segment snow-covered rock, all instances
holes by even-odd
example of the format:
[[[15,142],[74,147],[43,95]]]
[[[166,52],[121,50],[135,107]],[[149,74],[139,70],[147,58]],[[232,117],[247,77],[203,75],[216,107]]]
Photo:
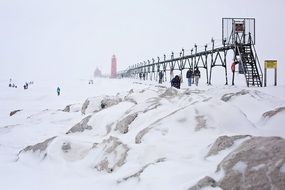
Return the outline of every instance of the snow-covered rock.
[[[285,112],[285,107],[279,107],[273,110],[268,111],[264,113],[263,113],[262,117],[265,119],[269,119],[275,116],[276,115],[280,114]]]
[[[208,176],[207,176],[203,178],[197,182],[198,183],[188,189],[189,190],[201,190],[202,188],[211,187],[217,187],[217,182],[212,178]]]
[[[222,96],[221,99],[222,100],[225,102],[226,102],[230,101],[233,97],[238,96],[240,96],[245,95],[250,93],[250,91],[248,90],[244,90],[244,89],[240,91],[235,93],[227,93]]]
[[[65,93],[58,97],[45,88],[37,89],[37,93],[31,91],[19,94],[6,91],[9,96],[0,93],[1,108],[0,126],[0,186],[4,189],[26,189],[37,190],[39,186],[44,189],[110,189],[189,189],[227,189],[227,182],[235,184],[248,184],[254,178],[258,183],[264,183],[266,188],[274,183],[275,189],[285,173],[284,155],[280,153],[270,153],[279,150],[283,151],[284,143],[271,136],[279,136],[284,138],[284,111],[275,109],[284,107],[284,98],[285,88],[280,86],[273,88],[245,88],[238,86],[209,86],[203,85],[187,87],[187,83],[182,83],[182,88],[178,90],[166,87],[170,86],[165,83],[165,88],[157,87],[155,81],[144,81],[140,83],[134,83],[128,79],[100,79],[96,79],[93,86],[86,86],[86,81],[70,84],[70,91],[64,85]],[[246,148],[241,149],[244,143],[258,137],[248,137],[245,135],[258,136],[265,136],[260,138],[273,138],[270,146],[263,142],[256,142]],[[7,113],[19,107],[19,102],[23,111],[11,118]],[[15,157],[19,151],[18,161],[14,163]],[[15,178],[20,179],[18,184],[14,183]],[[215,172],[219,164],[220,171]],[[261,149],[260,153],[254,149]]]
[[[129,149],[127,145],[122,143],[118,138],[110,136],[108,139],[103,140],[103,142],[99,144],[97,144],[89,154],[89,157],[91,157],[93,164],[92,164],[94,168],[95,168],[99,171],[105,171],[109,173],[113,172],[115,169],[121,167],[125,162]]]
[[[285,139],[278,137],[252,137],[252,138],[242,143],[239,147],[224,158],[217,168],[217,172],[222,170],[224,172],[224,176],[219,182],[219,186],[223,189],[246,189],[251,190],[284,189],[285,185],[285,173],[281,172],[281,169],[285,162]]]
[[[250,135],[244,135],[228,136],[224,135],[217,138],[217,139],[213,144],[208,152],[206,157],[214,155],[216,155],[221,151],[226,149],[232,146],[236,140],[242,139],[248,137],[250,137]]]
[[[138,113],[132,113],[134,114],[130,114],[121,120],[116,124],[116,128],[115,129],[120,131],[120,133],[124,134],[128,132],[129,125],[133,122],[138,115]]]
[[[102,96],[104,97],[98,96],[100,97],[95,97],[86,99],[82,106],[81,113],[83,114],[87,114],[97,112],[101,110],[117,104],[121,102],[122,102],[122,98],[121,98],[118,96]]]
[[[81,104],[69,104],[71,105],[67,105],[62,111],[67,112],[79,112],[81,109]]]
[[[38,143],[37,144],[28,146],[22,150],[18,153],[18,158],[19,160],[22,155],[23,154],[24,154],[28,152],[36,153],[39,154],[40,158],[43,159],[47,156],[47,151],[48,145],[57,137],[55,136],[50,138],[45,140],[45,141]]]
[[[112,97],[106,96],[108,97],[104,97],[104,98],[101,102],[101,108],[104,109],[110,107],[119,103],[122,102],[122,98],[118,97],[119,96]]]
[[[172,87],[168,88],[159,96],[163,98],[166,97],[172,97],[177,95],[178,94],[178,90],[175,88]]]
[[[69,130],[66,133],[66,134],[78,132],[82,132],[86,130],[91,130],[92,128],[92,126],[88,125],[88,123],[90,119],[93,116],[91,115],[90,115],[86,117],[81,121],[75,125]]]

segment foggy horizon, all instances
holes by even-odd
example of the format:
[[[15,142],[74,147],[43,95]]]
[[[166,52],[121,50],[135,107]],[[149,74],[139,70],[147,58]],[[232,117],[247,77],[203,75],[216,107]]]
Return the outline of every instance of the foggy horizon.
[[[57,78],[78,77],[91,77],[97,66],[105,74],[110,74],[112,54],[116,54],[118,71],[126,69],[128,66],[154,58],[162,57],[165,53],[168,59],[172,51],[177,55],[183,47],[188,55],[194,45],[203,46],[210,43],[212,38],[220,42],[222,34],[222,18],[229,17],[248,17],[256,19],[256,48],[261,64],[267,59],[278,59],[278,73],[283,73],[285,69],[284,63],[285,57],[282,53],[283,46],[285,42],[284,29],[279,20],[285,16],[283,9],[285,3],[281,0],[267,1],[263,0],[241,1],[225,0],[208,1],[204,0],[198,2],[182,0],[176,1],[153,1],[149,0],[143,1],[133,1],[129,0],[117,1],[112,0],[104,1],[91,1],[87,0],[81,1],[55,1],[17,0],[7,1],[0,1],[0,22],[2,30],[0,32],[0,50],[1,78],[22,78],[53,77]],[[279,74],[279,82],[284,83]],[[227,60],[231,62],[231,56]]]

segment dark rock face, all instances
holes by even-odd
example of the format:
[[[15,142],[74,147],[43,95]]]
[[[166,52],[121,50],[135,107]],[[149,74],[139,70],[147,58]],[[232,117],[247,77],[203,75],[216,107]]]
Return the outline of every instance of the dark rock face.
[[[93,128],[87,124],[92,116],[90,115],[86,117],[81,121],[71,128],[66,134],[78,132],[82,132],[86,130],[90,130]]]
[[[211,147],[206,157],[214,155],[216,155],[221,151],[226,149],[232,146],[236,140],[242,139],[243,138],[250,137],[250,135],[237,135],[235,136],[230,136],[232,137],[226,136],[221,136],[217,138],[217,139]]]
[[[252,190],[265,190],[272,189],[281,190],[285,188],[285,174],[284,170],[285,162],[285,140],[279,137],[254,137],[244,142],[235,150],[228,155],[223,160],[218,166],[217,171],[223,170],[225,174],[224,178],[219,181],[219,186],[223,189],[230,189],[237,190],[241,189]]]
[[[10,111],[10,116],[12,116],[18,112],[23,111],[21,110],[15,110],[11,112]]]

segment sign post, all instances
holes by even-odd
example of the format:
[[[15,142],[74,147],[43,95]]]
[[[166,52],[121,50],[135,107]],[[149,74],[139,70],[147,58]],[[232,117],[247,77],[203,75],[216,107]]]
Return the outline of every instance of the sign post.
[[[265,60],[264,65],[264,85],[266,88],[267,82],[267,69],[272,69],[276,70],[274,72],[274,86],[277,86],[277,60]]]

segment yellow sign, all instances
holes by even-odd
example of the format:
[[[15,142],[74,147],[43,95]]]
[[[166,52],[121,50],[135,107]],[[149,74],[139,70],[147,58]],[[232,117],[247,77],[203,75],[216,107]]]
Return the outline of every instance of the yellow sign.
[[[276,69],[277,67],[277,60],[265,60],[264,65],[266,69]]]

